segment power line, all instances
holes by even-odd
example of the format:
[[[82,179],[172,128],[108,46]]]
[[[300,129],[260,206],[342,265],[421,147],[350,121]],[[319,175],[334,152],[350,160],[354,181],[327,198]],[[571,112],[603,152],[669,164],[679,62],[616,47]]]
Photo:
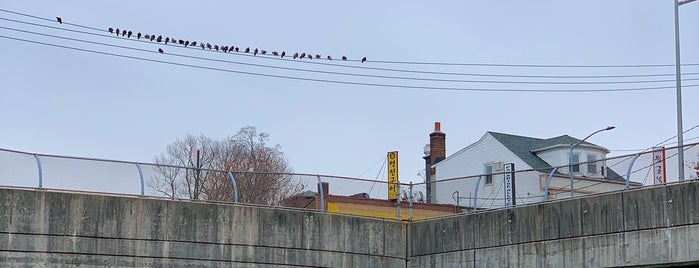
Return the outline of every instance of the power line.
[[[512,67],[535,68],[643,68],[666,67],[674,67],[676,64],[639,64],[617,65],[573,65],[551,64],[508,64],[486,63],[469,63],[447,62],[430,62],[408,61],[386,60],[371,60],[372,63],[394,64],[417,65],[431,65],[454,66],[467,66],[490,67]],[[54,20],[52,19],[4,9],[0,9],[0,11],[41,20],[54,22]],[[98,28],[64,21],[63,24],[98,31],[104,31]],[[686,64],[681,64],[681,66],[699,66],[699,63],[688,63]]]
[[[275,66],[259,64],[238,62],[201,57],[172,53],[167,53],[170,55],[187,58],[210,61],[267,68],[327,74],[389,79],[419,81],[444,82],[473,83],[496,84],[531,84],[554,85],[593,85],[616,84],[629,84],[652,83],[674,82],[674,79],[666,80],[651,80],[629,81],[598,81],[576,82],[562,82],[540,81],[504,81],[482,80],[465,80],[443,79],[387,76],[339,72],[325,71]],[[141,49],[127,46],[116,45],[86,40],[55,35],[31,31],[8,27],[0,26],[0,29],[5,29],[30,34],[73,41],[125,49],[147,52],[152,52],[152,50]],[[682,81],[694,81],[699,80],[699,78],[687,78]]]
[[[598,89],[552,89],[548,90],[536,89],[507,89],[473,88],[445,87],[407,85],[395,84],[388,84],[335,80],[300,77],[241,71],[219,68],[190,64],[166,61],[126,55],[94,50],[67,46],[1,35],[1,38],[30,43],[84,52],[125,58],[184,67],[249,75],[284,79],[304,81],[320,82],[336,84],[394,88],[428,90],[454,91],[491,92],[501,92],[544,93],[582,93],[605,92],[626,92],[671,89],[675,86],[626,88]],[[693,85],[685,85],[686,88],[699,86],[698,83]],[[158,54],[155,50],[151,52]]]
[[[229,55],[253,57],[269,60],[291,61],[297,63],[306,63],[337,67],[371,70],[411,73],[467,76],[484,77],[513,78],[537,78],[560,79],[584,79],[622,78],[660,77],[669,76],[675,76],[675,74],[646,74],[624,75],[598,75],[576,76],[531,75],[490,74],[476,73],[464,73],[421,71],[398,69],[393,69],[346,65],[344,64],[335,64],[320,62],[300,61],[260,55],[255,56],[242,53],[234,53]],[[548,81],[544,82],[530,81],[479,81],[439,79],[404,77],[386,76],[355,74],[354,75],[378,78],[384,78],[448,82],[497,83],[501,83],[544,84],[621,84],[655,82],[674,82],[674,79],[666,80],[630,81],[619,81],[607,82],[603,81],[581,82],[554,82]],[[184,47],[173,43],[169,44],[155,43],[151,41],[118,37],[110,35],[104,35],[102,30],[97,30],[101,33],[96,33],[70,29],[59,27],[28,22],[5,18],[0,18],[0,20],[4,20],[22,24],[76,33],[101,37],[107,37],[120,40],[128,40],[134,42],[164,46],[174,47],[181,49],[200,50],[195,47]],[[257,64],[232,62],[228,61],[169,53],[177,56],[247,65],[262,67],[312,72],[323,72],[329,74],[351,75],[352,74],[284,67],[273,66]],[[129,49],[135,49],[130,47],[120,46],[65,37],[40,33],[12,28],[7,27],[5,29],[25,32],[82,42],[85,42]],[[689,72],[684,74],[685,76],[699,74],[699,72],[694,73]],[[209,50],[204,52],[212,53],[215,51]]]

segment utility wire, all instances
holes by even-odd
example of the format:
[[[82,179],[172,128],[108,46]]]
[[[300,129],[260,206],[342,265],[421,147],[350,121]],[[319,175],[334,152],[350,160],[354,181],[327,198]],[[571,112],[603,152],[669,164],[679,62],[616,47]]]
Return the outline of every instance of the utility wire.
[[[473,83],[496,84],[530,84],[553,85],[590,85],[619,84],[663,83],[670,82],[675,82],[675,79],[661,80],[620,81],[592,81],[578,82],[526,81],[504,81],[482,80],[469,80],[439,79],[389,76],[338,72],[314,70],[266,65],[260,64],[248,63],[223,60],[173,53],[168,53],[168,55],[193,59],[241,65],[305,72],[328,74],[363,77],[391,79],[419,81],[444,82]],[[55,35],[2,26],[0,26],[0,29],[4,29],[19,32],[72,41],[112,47],[144,52],[154,52],[151,50],[143,49],[126,46],[116,45],[86,40]],[[686,78],[682,81],[697,81],[699,78]]]
[[[472,76],[495,77],[540,78],[617,78],[672,76],[675,74],[648,74],[626,75],[568,76],[528,75],[485,74],[473,73],[440,72],[382,68],[346,65],[342,64],[333,64],[325,62],[311,61],[293,61],[306,64],[315,64],[362,69],[427,74],[451,75]],[[592,67],[599,68],[628,68],[651,67],[667,67],[675,65],[655,64],[617,65],[539,65],[517,64],[500,64],[478,63],[438,63],[401,61],[372,61],[370,62],[383,63],[392,63],[444,65],[482,66],[499,67],[529,67],[586,68]],[[54,20],[18,12],[0,9],[0,11],[41,20],[55,22]],[[104,33],[105,31],[99,28],[66,22],[64,20],[64,24]],[[16,22],[30,24],[37,26],[48,27],[56,29],[67,30],[62,28],[31,23],[8,19],[4,19]],[[254,57],[277,60],[292,61],[290,59],[284,59],[263,55],[259,55]],[[691,63],[687,64],[682,64],[682,66],[692,66],[699,65],[699,63]],[[233,55],[253,57],[254,55],[238,54]],[[687,73],[684,75],[699,74],[699,73]],[[87,33],[82,31],[75,31],[78,32]],[[357,60],[348,60],[351,61],[359,61]]]
[[[674,86],[643,87],[631,88],[591,89],[552,89],[548,90],[536,89],[503,89],[481,88],[470,88],[448,87],[424,86],[359,82],[311,78],[290,76],[251,72],[226,69],[190,64],[166,61],[126,55],[75,47],[61,45],[7,36],[2,35],[1,38],[53,47],[104,55],[165,64],[177,66],[208,70],[250,75],[303,81],[322,82],[326,83],[365,86],[428,90],[457,91],[490,92],[515,92],[538,93],[582,93],[605,92],[623,92],[674,89]],[[699,84],[683,86],[686,88],[699,86]],[[155,50],[150,52],[158,54]]]
[[[418,65],[431,65],[454,66],[468,66],[491,67],[513,67],[536,68],[638,68],[661,67],[674,67],[676,64],[640,64],[618,65],[572,65],[550,64],[507,64],[485,63],[467,63],[445,62],[428,62],[408,61],[386,60],[372,60],[373,63],[395,64]],[[0,9],[0,11],[21,16],[47,21],[55,22],[55,20],[51,19],[10,10]],[[63,24],[98,31],[104,31],[96,27],[88,26],[69,22],[64,20]],[[681,64],[681,66],[699,66],[699,63],[688,63],[686,64]]]
[[[547,81],[543,82],[531,81],[492,81],[441,79],[437,79],[406,77],[385,76],[343,73],[273,66],[248,63],[242,63],[169,53],[169,54],[184,57],[254,66],[261,67],[330,74],[364,76],[367,77],[401,79],[446,82],[498,83],[523,84],[622,84],[657,82],[674,82],[674,79],[660,80],[634,81],[615,81],[607,82],[603,81],[581,82],[555,82]],[[526,78],[573,79],[588,78],[586,79],[620,78],[659,77],[666,76],[673,76],[676,74],[655,74],[621,75],[583,76],[556,76],[534,75],[479,74],[480,73],[456,73],[428,72],[430,74],[435,74],[454,75],[461,74],[465,76],[489,77],[512,78]],[[100,30],[100,33],[96,33],[70,29],[59,27],[28,22],[5,18],[0,17],[0,20],[57,30],[120,40],[129,40],[129,41],[162,46],[176,47],[180,49],[200,50],[196,47],[185,47],[174,43],[166,44],[143,40],[127,38],[120,38],[116,36],[103,34],[104,31]],[[7,27],[4,29],[76,41],[130,49],[135,48],[88,41],[82,39],[70,38]],[[391,71],[395,72],[424,73],[425,72],[408,70],[394,69],[376,68],[314,62],[318,64],[339,67],[345,67],[363,69]],[[250,55],[243,53],[221,53],[238,56],[244,56],[267,59],[271,59],[295,62],[310,63],[310,62],[285,59],[263,55]],[[684,73],[685,76],[699,74],[699,72],[693,73]],[[208,50],[210,51],[203,50],[208,53],[213,53],[216,51]],[[686,78],[683,80],[699,80]]]

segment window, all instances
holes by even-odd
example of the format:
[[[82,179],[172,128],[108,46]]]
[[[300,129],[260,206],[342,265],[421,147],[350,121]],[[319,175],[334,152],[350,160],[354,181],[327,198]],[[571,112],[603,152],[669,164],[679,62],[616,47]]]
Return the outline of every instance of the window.
[[[594,174],[598,173],[597,172],[597,167],[596,156],[594,155],[587,155],[587,173]]]
[[[571,156],[571,162],[572,172],[580,172],[580,164],[579,166],[580,159],[580,155],[577,153],[573,153]]]
[[[484,169],[485,179],[485,184],[488,185],[493,183],[493,168],[492,164],[487,164]]]

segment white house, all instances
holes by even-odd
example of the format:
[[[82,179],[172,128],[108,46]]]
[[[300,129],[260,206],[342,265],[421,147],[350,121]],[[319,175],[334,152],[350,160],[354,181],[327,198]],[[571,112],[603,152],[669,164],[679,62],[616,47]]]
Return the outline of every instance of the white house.
[[[558,167],[550,183],[548,199],[565,198],[570,196],[570,180],[568,167],[570,146],[581,140],[565,135],[544,139],[493,132],[486,132],[478,141],[454,153],[432,165],[431,173],[431,186],[434,197],[432,202],[444,204],[456,204],[467,207],[490,208],[502,207],[506,205],[505,201],[506,197],[504,165],[513,162],[515,171],[526,171],[515,173],[514,194],[516,204],[534,203],[543,201],[548,175],[554,167]],[[583,195],[625,189],[625,179],[607,166],[605,159],[609,149],[587,142],[583,142],[573,150],[574,195]],[[631,182],[632,186],[636,187],[642,184]]]

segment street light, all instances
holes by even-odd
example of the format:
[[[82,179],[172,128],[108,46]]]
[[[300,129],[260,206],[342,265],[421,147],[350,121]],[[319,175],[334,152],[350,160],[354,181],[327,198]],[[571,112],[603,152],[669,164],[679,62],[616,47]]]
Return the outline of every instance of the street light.
[[[573,168],[572,170],[573,164],[573,149],[592,136],[600,132],[605,131],[611,130],[615,128],[615,126],[609,126],[605,128],[598,130],[592,133],[583,139],[576,143],[571,145],[570,149],[569,158],[569,163],[570,185],[570,192],[572,198],[574,195],[574,183]]]
[[[678,160],[679,180],[684,181],[684,165],[683,142],[683,133],[682,110],[681,85],[680,51],[679,32],[679,6],[690,3],[696,0],[673,0],[674,4],[675,29],[676,71],[676,86],[677,108],[677,126],[678,132],[677,136],[678,140]]]

